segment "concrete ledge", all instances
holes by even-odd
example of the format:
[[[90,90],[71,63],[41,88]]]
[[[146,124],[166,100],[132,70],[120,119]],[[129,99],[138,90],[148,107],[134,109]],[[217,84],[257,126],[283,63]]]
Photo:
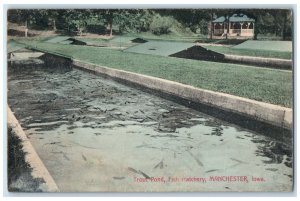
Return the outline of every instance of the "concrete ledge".
[[[224,54],[224,59],[228,61],[238,62],[248,64],[260,65],[267,66],[278,67],[282,68],[291,69],[292,67],[292,60],[284,59],[271,58],[257,57],[246,56],[234,55]]]
[[[165,93],[171,94],[177,96],[196,102],[218,108],[224,110],[243,115],[253,119],[267,123],[276,126],[292,130],[292,117],[293,113],[291,108],[282,107],[280,106],[253,100],[223,93],[206,90],[183,84],[167,80],[149,76],[101,66],[73,59],[73,64],[84,69],[97,73],[107,75],[111,77],[123,80]]]
[[[27,137],[15,116],[14,115],[8,105],[7,107],[7,122],[10,127],[11,127],[22,142],[23,150],[26,154],[25,155],[25,161],[30,165],[32,169],[32,173],[31,174],[33,178],[41,178],[45,181],[45,185],[42,186],[44,191],[49,192],[59,192],[59,190],[55,182],[45,166],[38,155]]]

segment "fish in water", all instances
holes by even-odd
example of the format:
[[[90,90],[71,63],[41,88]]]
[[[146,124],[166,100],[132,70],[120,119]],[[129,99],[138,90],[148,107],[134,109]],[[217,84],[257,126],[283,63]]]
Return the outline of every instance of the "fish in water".
[[[128,170],[134,173],[139,174],[143,176],[148,179],[152,178],[145,173],[140,170],[137,170],[133,168],[129,167],[128,166]]]
[[[124,176],[120,177],[118,177],[114,176],[113,179],[120,180],[125,179],[125,177]]]
[[[206,173],[218,171],[220,169],[211,169],[213,170],[209,170],[204,173]]]
[[[229,158],[232,160],[237,162],[246,164],[246,162],[233,158]]]
[[[65,159],[70,161],[70,159],[66,156],[67,155],[63,153],[63,156]]]
[[[139,169],[139,173],[145,177],[146,179],[150,179],[151,177],[146,174],[140,170]]]
[[[140,172],[134,169],[135,168],[128,167],[128,170],[134,173],[140,174],[138,173]]]
[[[203,166],[203,163],[193,154],[188,150],[186,151],[191,155],[192,159],[193,157],[194,159],[197,163],[199,166]]]
[[[155,169],[159,167],[161,169],[163,169],[164,166],[163,161],[162,159],[154,168]]]

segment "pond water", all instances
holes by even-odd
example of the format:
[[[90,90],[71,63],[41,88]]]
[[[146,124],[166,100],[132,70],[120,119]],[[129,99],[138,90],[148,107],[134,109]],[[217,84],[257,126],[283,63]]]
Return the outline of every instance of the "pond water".
[[[75,68],[37,65],[20,63],[8,67],[8,104],[17,117],[37,152],[62,192],[79,192],[116,191],[135,192],[196,191],[289,191],[292,187],[292,144],[266,137],[263,132],[257,133],[225,122],[192,109],[131,87]]]

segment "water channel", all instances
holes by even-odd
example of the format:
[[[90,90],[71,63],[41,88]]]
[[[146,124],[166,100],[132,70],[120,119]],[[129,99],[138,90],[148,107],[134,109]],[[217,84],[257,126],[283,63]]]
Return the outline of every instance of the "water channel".
[[[8,103],[14,113],[21,124],[37,152],[62,192],[89,192],[108,191],[135,192],[196,191],[289,191],[292,187],[292,144],[266,136],[263,132],[259,133],[234,125],[179,104],[108,79],[68,66],[44,66],[42,61],[33,63],[23,61],[13,62],[8,69]]]

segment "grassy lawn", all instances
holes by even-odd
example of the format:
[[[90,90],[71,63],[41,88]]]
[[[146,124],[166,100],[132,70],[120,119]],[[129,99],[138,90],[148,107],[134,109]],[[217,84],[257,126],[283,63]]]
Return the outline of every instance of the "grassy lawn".
[[[285,52],[279,51],[262,50],[250,49],[236,49],[231,47],[219,46],[210,46],[206,45],[208,46],[202,46],[210,50],[218,52],[224,54],[229,54],[238,55],[251,56],[260,57],[275,58],[288,59],[292,59],[292,54],[291,52],[283,51]]]
[[[11,42],[7,44],[7,47],[8,53],[15,51],[19,49],[21,49],[25,47],[25,45],[18,43],[14,41],[11,41]]]
[[[292,72],[265,68],[258,68],[241,65],[191,60],[187,59],[176,58],[139,54],[110,49],[106,49],[88,46],[78,46],[72,45],[54,44],[35,41],[30,41],[22,40],[21,42],[25,43],[46,51],[54,52],[75,58],[80,60],[113,68],[139,73],[152,76],[179,82],[201,88],[231,94],[256,100],[284,106],[291,107],[292,103]]]
[[[101,46],[112,47],[129,47],[133,45],[134,44],[129,41],[121,40],[115,40],[113,41],[105,39],[88,38],[78,38],[74,37],[77,39],[81,41],[85,42],[89,45]]]
[[[197,40],[206,40],[207,38],[206,36],[194,34],[182,34],[180,35],[172,33],[168,34],[156,35],[149,32],[140,32],[142,33],[134,34],[127,34],[124,36],[129,37],[138,37],[142,38],[146,40],[159,40],[168,41],[187,42],[194,42]]]
[[[252,40],[248,40],[231,48],[238,49],[247,49],[260,50],[268,51],[287,52],[292,52],[292,41],[264,41]]]
[[[214,39],[212,40],[195,36],[186,37],[174,35],[165,35],[157,36],[148,32],[140,34],[129,34],[122,36],[114,36],[112,39],[90,38],[73,37],[79,40],[85,42],[90,45],[109,47],[130,47],[136,44],[131,42],[131,40],[138,37],[145,39],[145,40],[179,42],[190,42],[192,43],[198,40],[203,43],[221,43],[225,40],[220,40]],[[222,46],[202,45],[208,49],[223,54],[241,55],[248,56],[264,57],[271,58],[292,59],[292,53],[288,51],[277,51],[253,49],[233,48],[236,46],[230,47]],[[33,37],[26,39],[32,41],[45,41],[56,37]],[[267,41],[272,43],[275,41]],[[14,38],[17,40],[19,38]],[[23,40],[25,39],[20,39]],[[260,42],[262,41],[257,41]]]
[[[162,41],[183,42],[193,42],[197,40],[197,37],[183,37],[173,36],[165,35],[167,36],[162,35],[161,37],[152,35],[139,34],[141,35],[123,36],[116,36],[110,40],[100,39],[80,38],[79,40],[92,44],[102,46],[129,47],[133,45],[130,43],[129,39],[133,39],[137,37],[140,37],[146,40]],[[212,46],[208,45],[204,47],[210,50],[215,51],[219,53],[226,54],[240,55],[249,56],[264,57],[271,58],[292,59],[292,53],[287,51],[275,51],[269,50],[247,49],[240,49],[231,47],[221,46]],[[218,42],[221,40],[216,40],[202,39],[202,42],[209,42],[213,43]]]
[[[87,38],[83,38],[77,37],[77,39],[91,44],[100,45],[105,45],[110,46],[108,45],[115,46],[130,46],[132,40],[136,38],[141,38],[146,40],[163,41],[182,42],[193,42],[200,38],[198,37],[192,37],[194,36],[188,37],[183,37],[168,35],[163,35],[159,36],[147,34],[126,34],[128,35],[120,36],[115,36],[111,39],[105,39]]]
[[[171,55],[176,53],[187,49],[195,45],[192,43],[180,42],[160,41],[151,41],[131,47],[123,51],[129,52],[146,54],[157,55],[166,56]]]

